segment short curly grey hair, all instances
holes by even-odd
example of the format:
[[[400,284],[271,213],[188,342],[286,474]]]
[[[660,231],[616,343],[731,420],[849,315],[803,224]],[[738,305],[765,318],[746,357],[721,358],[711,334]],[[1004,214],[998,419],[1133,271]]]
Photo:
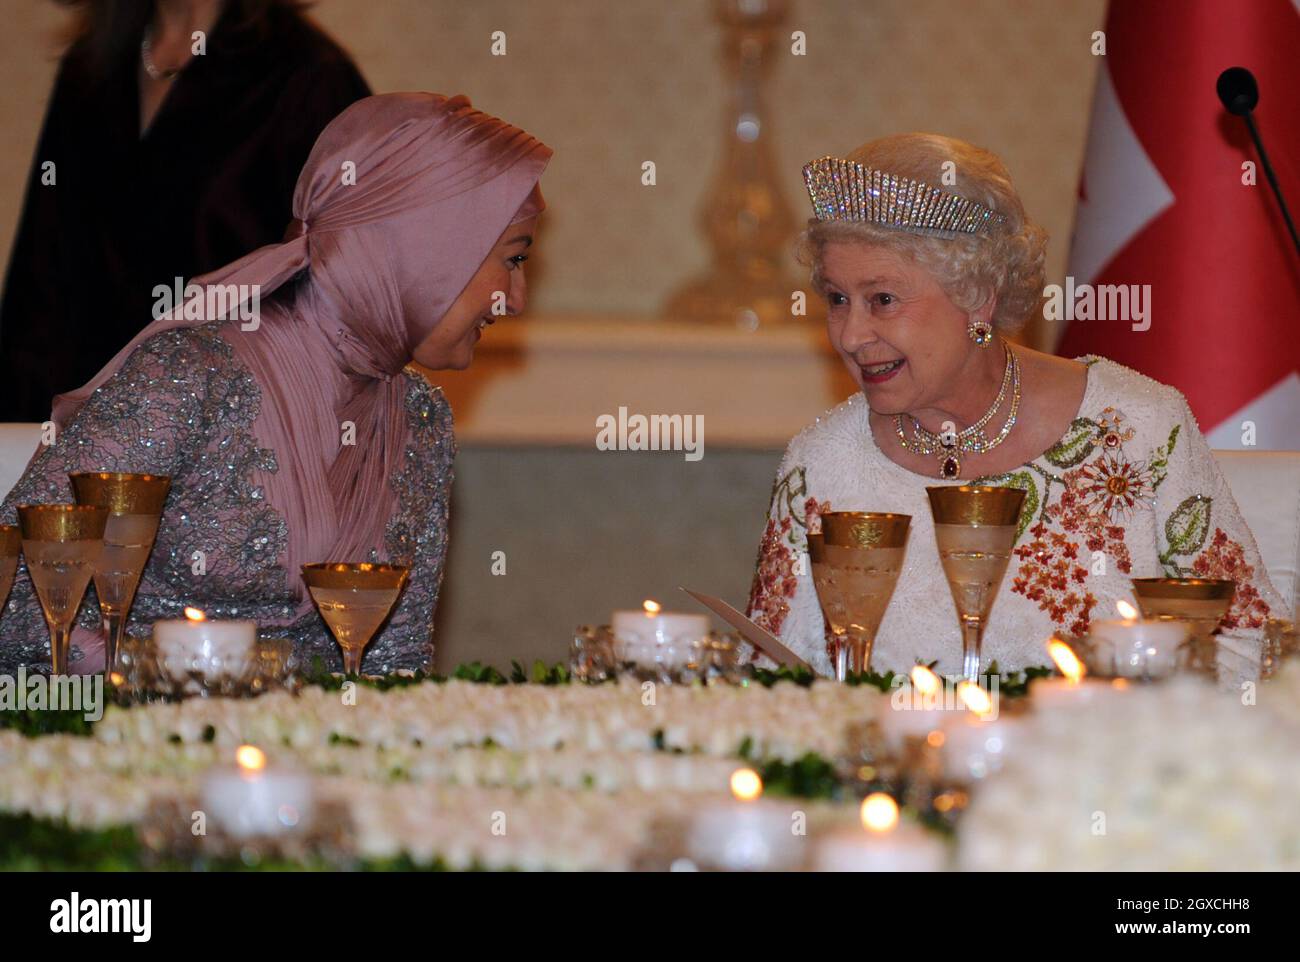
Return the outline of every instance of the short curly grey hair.
[[[823,293],[822,256],[826,242],[855,241],[888,248],[910,259],[933,275],[952,302],[965,311],[977,310],[992,296],[996,299],[992,321],[997,328],[1012,332],[1020,329],[1042,302],[1047,232],[1028,219],[1004,163],[993,153],[958,139],[927,133],[905,133],[874,140],[853,151],[846,159],[899,176],[915,179],[977,202],[1005,216],[1007,222],[991,234],[923,235],[890,227],[846,220],[810,221],[798,242],[799,261],[811,268],[813,287]],[[945,184],[943,177],[946,163],[952,163],[956,184]]]

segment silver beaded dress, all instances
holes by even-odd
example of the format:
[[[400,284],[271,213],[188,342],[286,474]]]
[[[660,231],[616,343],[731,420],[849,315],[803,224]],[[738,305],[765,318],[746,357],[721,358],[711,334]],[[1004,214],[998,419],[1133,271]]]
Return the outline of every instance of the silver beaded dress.
[[[284,518],[254,479],[254,472],[277,472],[277,452],[260,446],[250,430],[263,405],[262,389],[222,334],[222,320],[190,328],[165,331],[142,343],[113,377],[96,390],[50,445],[41,449],[0,507],[0,523],[16,523],[16,504],[72,501],[69,472],[120,471],[171,475],[173,481],[158,535],[131,612],[129,632],[146,637],[154,620],[182,617],[184,606],[200,607],[212,618],[254,619],[263,638],[291,638],[303,664],[341,670],[338,647],[315,610],[298,617],[299,573],[287,571],[282,561],[289,534]],[[433,620],[447,551],[449,498],[456,447],[450,407],[442,393],[413,369],[405,370],[407,434],[401,470],[389,478],[397,507],[385,526],[384,551],[372,552],[371,560],[412,565],[409,582],[391,618],[366,650],[363,671],[380,674],[400,669],[430,669],[433,656]],[[49,671],[50,663],[48,632],[25,565],[21,563],[0,622],[0,670]],[[93,584],[87,591],[77,619],[80,626],[97,629],[99,617]],[[84,653],[74,644],[70,658],[74,672]]]

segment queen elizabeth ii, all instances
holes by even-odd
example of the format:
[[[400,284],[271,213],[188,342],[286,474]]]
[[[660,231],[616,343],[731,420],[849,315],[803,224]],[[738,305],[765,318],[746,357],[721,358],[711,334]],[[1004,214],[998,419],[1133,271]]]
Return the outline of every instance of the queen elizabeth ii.
[[[861,390],[792,439],[778,469],[749,605],[750,616],[823,672],[830,671],[824,622],[804,553],[827,511],[878,511],[911,515],[911,531],[899,580],[875,641],[872,669],[906,671],[918,661],[935,662],[941,674],[962,671],[962,646],[954,604],[938,558],[926,486],[970,483],[1023,488],[1026,493],[1013,552],[984,636],[984,662],[1010,671],[1047,662],[1043,643],[1055,632],[1084,635],[1094,619],[1113,617],[1118,599],[1132,599],[1130,578],[1194,576],[1235,580],[1238,587],[1224,629],[1256,633],[1282,602],[1264,572],[1256,545],[1181,392],[1102,357],[1060,358],[1008,342],[1042,302],[1046,233],[1028,218],[1003,162],[986,150],[943,136],[912,133],[872,140],[844,158],[825,157],[803,168],[815,215],[801,238],[801,254],[828,309],[827,336]]]

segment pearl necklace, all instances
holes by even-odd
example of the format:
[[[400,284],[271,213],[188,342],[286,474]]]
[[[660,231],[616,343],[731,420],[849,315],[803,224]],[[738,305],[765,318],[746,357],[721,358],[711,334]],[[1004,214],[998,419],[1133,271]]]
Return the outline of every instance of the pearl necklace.
[[[939,479],[952,480],[960,476],[962,466],[961,452],[980,454],[990,451],[1004,441],[1016,423],[1021,394],[1019,363],[1010,348],[1004,345],[1007,362],[999,392],[992,405],[980,419],[959,433],[949,432],[934,434],[923,427],[916,419],[912,418],[912,439],[906,436],[903,414],[894,415],[895,428],[901,447],[925,455],[937,454],[939,461]],[[998,434],[990,439],[984,434],[983,429],[1002,405],[1009,387],[1011,391],[1011,402],[1007,417]]]

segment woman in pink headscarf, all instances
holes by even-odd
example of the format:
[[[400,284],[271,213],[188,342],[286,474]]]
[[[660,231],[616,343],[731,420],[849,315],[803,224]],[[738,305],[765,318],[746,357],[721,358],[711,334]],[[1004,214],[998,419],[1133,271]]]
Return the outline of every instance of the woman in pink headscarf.
[[[292,637],[305,661],[317,655],[336,669],[341,660],[298,575],[301,563],[372,560],[412,565],[409,584],[391,619],[367,650],[363,670],[380,673],[431,666],[433,618],[446,554],[448,503],[455,446],[448,402],[412,367],[465,368],[486,324],[525,307],[524,263],[542,205],[538,182],[552,152],[535,137],[472,108],[468,100],[427,94],[390,94],[362,99],[338,116],[321,134],[296,185],[293,220],[284,238],[186,286],[185,303],[152,323],[85,387],[56,400],[57,442],[38,452],[0,510],[12,524],[15,504],[70,501],[69,471],[130,471],[171,475],[174,480],[157,540],[132,610],[132,634],[147,634],[152,622],[198,606],[214,618],[253,618],[266,637]],[[49,669],[48,635],[29,580],[21,570],[0,624],[0,666]],[[84,671],[97,668],[93,629],[99,617],[91,588],[83,604],[71,659]]]

